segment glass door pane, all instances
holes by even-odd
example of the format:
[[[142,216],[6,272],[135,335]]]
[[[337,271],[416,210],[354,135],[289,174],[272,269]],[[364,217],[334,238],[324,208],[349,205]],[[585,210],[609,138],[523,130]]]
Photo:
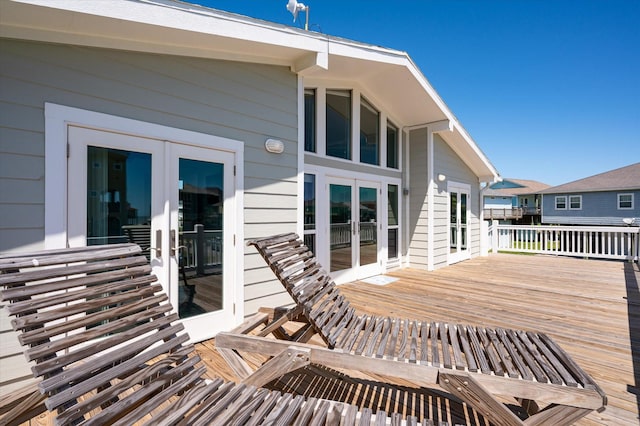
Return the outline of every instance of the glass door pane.
[[[460,193],[460,250],[466,250],[467,248],[467,193]]]
[[[353,264],[352,257],[352,186],[333,184],[329,184],[330,194],[330,271],[332,272],[352,268]]]
[[[178,242],[180,249],[178,253],[179,279],[178,296],[180,317],[185,318],[205,313],[217,311],[223,308],[223,239],[224,164],[181,158],[179,162],[178,203]]]
[[[458,233],[458,192],[451,192],[450,195],[450,253],[456,253],[458,249],[458,241],[457,237]]]
[[[94,146],[87,146],[87,212],[86,245],[92,245],[131,242],[139,244],[149,259],[149,250],[151,239],[151,154]]]
[[[377,228],[378,224],[377,215],[377,188],[359,187],[359,253],[359,265],[362,266],[377,263],[378,259],[378,245]]]

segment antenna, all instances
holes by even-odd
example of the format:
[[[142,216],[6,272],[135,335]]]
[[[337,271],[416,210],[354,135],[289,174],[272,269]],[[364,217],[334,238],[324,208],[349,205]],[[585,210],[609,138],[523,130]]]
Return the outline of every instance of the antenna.
[[[289,12],[293,15],[293,22],[295,22],[300,11],[304,11],[306,15],[305,30],[308,30],[309,18],[309,7],[302,3],[298,3],[297,0],[289,0],[286,7]]]

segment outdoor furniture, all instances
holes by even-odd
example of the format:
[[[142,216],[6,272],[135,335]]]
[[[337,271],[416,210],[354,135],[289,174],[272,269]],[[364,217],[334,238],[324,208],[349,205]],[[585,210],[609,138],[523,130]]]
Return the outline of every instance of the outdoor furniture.
[[[607,397],[590,376],[577,365],[550,337],[541,333],[458,325],[434,321],[398,319],[358,314],[304,244],[296,234],[284,234],[248,242],[258,250],[296,303],[289,311],[260,312],[232,332],[219,334],[216,338],[216,346],[238,376],[246,383],[258,386],[311,363],[332,368],[365,372],[395,380],[405,380],[424,387],[439,387],[470,405],[496,425],[570,424],[594,410],[604,410]],[[273,356],[254,373],[242,358],[242,352],[255,352]],[[530,417],[522,421],[505,404],[518,401]],[[321,337],[327,348],[306,343],[315,333]],[[293,320],[305,324],[296,330],[282,328],[286,323]]]
[[[356,406],[293,395],[242,384],[205,379],[205,370],[173,308],[169,303],[139,246],[132,243],[45,251],[35,253],[0,256],[0,299],[11,302],[7,307],[28,359],[33,362],[33,375],[42,379],[38,385],[40,392],[46,395],[45,406],[52,411],[57,410],[56,424],[114,424],[131,425],[136,423],[163,424],[276,424],[318,424],[343,422],[347,424],[367,424],[390,421],[382,410],[375,415],[369,410],[358,411]],[[4,405],[17,408],[8,411],[0,420],[1,424],[17,424],[24,420],[25,405],[32,401],[35,407],[40,401],[31,389],[26,389],[23,404],[13,400]],[[416,418],[408,418],[408,424],[416,424]],[[391,418],[398,422],[399,416],[395,413]]]

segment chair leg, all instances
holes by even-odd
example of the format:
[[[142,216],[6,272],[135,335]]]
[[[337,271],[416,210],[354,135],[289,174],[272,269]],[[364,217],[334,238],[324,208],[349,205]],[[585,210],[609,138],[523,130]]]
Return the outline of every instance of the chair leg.
[[[268,361],[252,374],[244,379],[242,382],[248,385],[253,385],[257,387],[262,387],[267,383],[290,372],[306,366],[310,364],[310,349],[290,347],[285,350]]]
[[[438,384],[444,389],[471,406],[489,420],[491,424],[498,426],[519,426],[524,425],[523,421],[519,418],[502,403],[495,398],[485,387],[470,376],[452,373],[440,373],[438,379]]]
[[[557,405],[553,404],[528,419],[523,423],[527,426],[534,426],[552,424],[555,426],[571,425],[594,410],[569,406]]]

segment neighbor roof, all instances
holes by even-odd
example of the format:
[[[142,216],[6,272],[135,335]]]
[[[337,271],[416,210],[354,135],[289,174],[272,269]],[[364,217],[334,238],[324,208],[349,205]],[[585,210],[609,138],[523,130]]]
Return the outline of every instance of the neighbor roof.
[[[640,162],[630,165],[564,184],[547,189],[543,193],[553,194],[556,193],[582,192],[614,191],[617,190],[640,190]]]
[[[491,187],[486,189],[483,194],[489,196],[512,196],[534,194],[539,193],[545,189],[549,188],[551,186],[544,183],[533,180],[516,179],[508,178],[503,178],[502,182],[492,185],[493,186],[504,184],[510,186],[505,188],[495,188]],[[509,185],[510,182],[514,185]]]
[[[13,0],[0,2],[0,37],[184,56],[222,59],[285,66],[306,79],[320,78],[355,82],[374,97],[371,101],[385,106],[404,129],[435,122],[448,122],[448,130],[439,134],[482,181],[495,181],[499,179],[498,172],[448,108],[406,52],[390,49],[308,31],[182,2],[167,0],[90,1],[82,0]]]

